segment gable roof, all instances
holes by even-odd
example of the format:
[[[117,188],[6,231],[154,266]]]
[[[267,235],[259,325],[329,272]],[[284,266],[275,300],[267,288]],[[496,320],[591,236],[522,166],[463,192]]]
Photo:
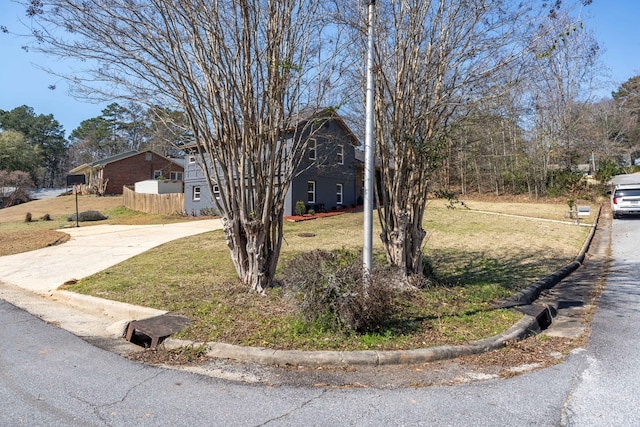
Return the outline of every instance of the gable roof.
[[[170,161],[179,166],[184,167],[184,162],[181,162],[177,159],[167,158],[151,150],[140,151],[134,150],[129,151],[125,152],[104,158],[90,163],[86,163],[79,166],[75,168],[70,171],[71,174],[80,172],[86,169],[93,169],[101,166],[103,167],[107,165],[136,155],[145,153],[149,152],[166,159]]]
[[[313,109],[305,110],[297,114],[291,121],[295,124],[289,127],[293,128],[305,122],[316,119],[327,119],[327,121],[335,121],[342,130],[351,139],[351,143],[354,147],[358,147],[362,144],[335,109],[336,108],[326,107],[319,109]]]
[[[125,152],[104,158],[93,162],[88,164],[91,167],[102,166],[133,156],[140,153],[136,150],[132,150]]]
[[[285,125],[285,131],[288,132],[292,131],[296,126],[317,118],[320,119],[325,119],[335,121],[338,125],[345,133],[351,141],[351,145],[357,148],[362,145],[360,141],[337,112],[334,108],[327,107],[327,108],[304,110],[292,116],[290,123],[294,123],[291,125]],[[197,147],[197,142],[192,142],[182,147],[188,150]]]
[[[104,158],[90,163],[86,163],[76,167],[70,170],[71,174],[79,172],[86,169],[92,169],[98,166],[104,166],[110,163],[130,157],[139,153],[135,150],[131,150],[126,152]]]

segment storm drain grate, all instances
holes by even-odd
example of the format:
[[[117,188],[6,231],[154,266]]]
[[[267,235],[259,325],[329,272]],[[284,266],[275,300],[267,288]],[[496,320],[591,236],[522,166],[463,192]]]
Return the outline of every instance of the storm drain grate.
[[[161,340],[183,329],[191,324],[191,320],[183,316],[168,314],[130,322],[127,327],[126,340],[146,347],[155,348]],[[140,335],[148,338],[140,340]]]
[[[540,330],[545,330],[551,325],[552,321],[552,316],[550,310],[547,306],[533,305],[527,305],[523,306],[515,307],[515,309],[523,313],[536,318]]]

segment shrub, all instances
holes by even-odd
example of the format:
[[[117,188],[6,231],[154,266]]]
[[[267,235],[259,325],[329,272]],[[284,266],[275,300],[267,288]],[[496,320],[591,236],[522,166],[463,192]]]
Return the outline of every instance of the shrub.
[[[583,178],[583,174],[579,172],[570,170],[558,170],[550,173],[549,177],[549,181],[547,185],[547,196],[552,197],[559,197],[566,194],[578,194],[583,191],[586,184]]]
[[[308,214],[313,216],[316,213],[314,209],[309,209]]]
[[[436,271],[431,259],[426,256],[423,256],[422,269],[422,276],[415,275],[413,279],[419,283],[414,283],[414,287],[423,288],[428,286],[439,281],[439,279],[436,274]]]
[[[596,179],[602,183],[605,183],[610,180],[614,176],[624,172],[617,164],[616,162],[610,159],[605,159],[600,165],[597,169],[595,173]]]
[[[46,213],[47,214],[44,214],[41,218],[42,221],[51,221],[51,219],[50,214]]]
[[[28,222],[32,222],[32,214],[29,212],[27,212],[25,216],[25,222],[30,223]]]
[[[286,289],[300,299],[299,309],[301,317],[307,322],[319,324],[326,328],[335,330],[345,327],[358,332],[367,332],[379,330],[389,319],[394,310],[392,302],[393,288],[374,271],[367,288],[363,279],[362,260],[360,256],[347,250],[327,251],[317,250],[303,253],[293,258],[283,269],[283,283]]]
[[[216,216],[217,214],[216,210],[214,208],[206,207],[205,208],[201,208],[199,214],[202,216]]]
[[[575,200],[571,198],[567,200],[567,204],[570,210],[572,210],[575,204]]]
[[[306,207],[304,203],[304,202],[299,200],[298,202],[297,200],[295,207],[295,211],[296,215],[304,215],[306,212]]]
[[[98,211],[86,211],[78,213],[77,221],[95,221],[104,220],[108,218],[104,215]],[[76,214],[68,216],[67,221],[76,221]]]

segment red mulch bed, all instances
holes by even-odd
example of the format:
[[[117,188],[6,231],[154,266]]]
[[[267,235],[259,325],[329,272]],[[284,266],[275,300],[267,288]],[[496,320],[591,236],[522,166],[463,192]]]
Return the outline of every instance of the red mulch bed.
[[[286,221],[293,222],[297,222],[311,220],[339,215],[352,212],[362,211],[362,206],[352,208],[345,208],[333,211],[326,212],[320,213],[300,215],[287,216],[283,219]]]

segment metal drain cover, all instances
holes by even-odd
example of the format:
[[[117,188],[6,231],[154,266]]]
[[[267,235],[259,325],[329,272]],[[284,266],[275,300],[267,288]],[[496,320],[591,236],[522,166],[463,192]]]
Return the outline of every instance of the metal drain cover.
[[[136,334],[141,334],[151,339],[150,348],[156,348],[161,339],[177,332],[190,325],[192,321],[184,316],[169,314],[165,314],[159,316],[133,321],[128,324],[126,335],[126,340],[131,342]]]

